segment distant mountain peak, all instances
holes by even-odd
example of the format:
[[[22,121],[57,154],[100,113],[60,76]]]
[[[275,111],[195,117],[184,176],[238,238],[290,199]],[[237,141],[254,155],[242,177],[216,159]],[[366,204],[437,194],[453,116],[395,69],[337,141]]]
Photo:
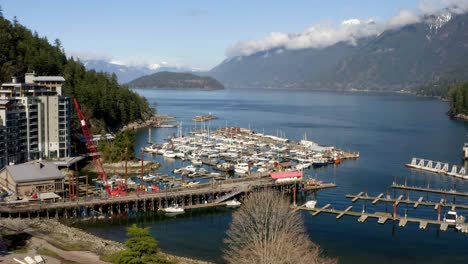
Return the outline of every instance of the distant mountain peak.
[[[453,14],[450,11],[446,10],[445,11],[435,14],[427,16],[426,17],[425,21],[429,28],[430,33],[435,34],[441,28],[446,24],[453,18]]]

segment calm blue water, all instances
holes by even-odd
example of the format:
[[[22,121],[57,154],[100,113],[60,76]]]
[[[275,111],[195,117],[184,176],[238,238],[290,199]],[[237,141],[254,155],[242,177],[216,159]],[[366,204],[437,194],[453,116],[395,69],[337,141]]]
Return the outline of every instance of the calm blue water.
[[[450,188],[455,185],[457,189],[468,191],[468,185],[462,181],[444,176],[412,171],[403,167],[414,156],[462,165],[462,148],[468,129],[468,124],[450,119],[445,115],[448,109],[448,104],[437,100],[406,95],[289,91],[246,90],[198,91],[158,91],[136,90],[152,103],[157,102],[158,112],[175,115],[183,124],[184,131],[194,127],[191,118],[195,115],[212,113],[220,118],[209,123],[209,127],[226,126],[240,126],[275,135],[285,134],[289,139],[300,140],[306,133],[308,138],[323,144],[336,146],[342,149],[359,151],[362,157],[356,161],[346,161],[338,166],[330,166],[320,170],[311,170],[307,172],[325,181],[336,181],[338,188],[320,191],[317,197],[320,206],[330,202],[337,210],[353,205],[355,210],[361,210],[365,202],[353,203],[344,196],[367,190],[370,195],[388,192],[393,195],[394,191],[389,188],[396,175],[402,183],[407,176],[409,185],[430,185],[435,188]],[[436,226],[428,226],[427,230],[421,231],[416,224],[409,223],[405,228],[394,226],[391,221],[382,226],[372,219],[363,224],[357,222],[357,218],[345,217],[337,222],[332,214],[315,217],[303,212],[307,228],[312,239],[330,256],[338,257],[341,263],[421,263],[464,263],[468,257],[468,236],[451,230],[439,232]],[[230,222],[230,211],[225,209],[199,210],[174,218],[157,217],[137,220],[150,227],[161,248],[168,252],[217,262],[221,261],[223,236]],[[132,220],[85,227],[90,231],[104,237],[121,241],[125,240],[125,228]],[[436,212],[431,207],[414,209],[410,206],[400,205],[399,213],[403,215],[406,208],[409,216],[436,218]],[[177,129],[152,129],[152,141],[160,141],[178,131]],[[169,173],[173,168],[180,167],[180,161],[169,162],[146,154],[145,160],[154,159],[165,163],[162,172]],[[137,150],[148,142],[148,129],[138,130]],[[374,205],[367,203],[367,211],[393,211],[390,204],[387,209],[385,204]],[[437,202],[444,196],[411,193],[410,197],[415,200],[420,196]],[[456,198],[458,203],[468,203],[467,199]],[[459,211],[467,217],[468,211]],[[400,191],[395,194],[407,194]]]

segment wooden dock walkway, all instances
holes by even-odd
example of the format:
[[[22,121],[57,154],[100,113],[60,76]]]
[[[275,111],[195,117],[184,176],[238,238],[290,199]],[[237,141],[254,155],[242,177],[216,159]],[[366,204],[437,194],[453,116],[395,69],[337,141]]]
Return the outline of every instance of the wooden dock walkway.
[[[447,207],[453,208],[468,209],[468,205],[448,203],[447,204],[443,198],[440,202],[424,201],[422,196],[418,200],[402,199],[403,197],[401,194],[396,200],[395,198],[381,197],[380,195],[376,197],[370,196],[363,196],[355,195],[346,195],[346,198],[351,199],[353,203],[359,200],[368,200],[372,201],[372,204],[376,204],[378,202],[385,202],[392,203],[397,205],[400,203],[408,204],[412,204],[414,209],[420,206],[433,206],[436,211],[438,206]]]
[[[307,185],[302,188],[302,190],[307,191],[321,190],[324,189],[335,188],[337,185],[334,183],[323,183],[319,185],[307,186]]]
[[[406,185],[393,183],[391,187],[395,189],[401,189],[410,191],[425,192],[440,194],[458,196],[464,197],[468,197],[468,192],[460,192],[453,189],[448,190],[440,189],[434,189],[423,187],[414,186],[410,186]]]
[[[377,219],[377,223],[381,224],[385,224],[388,220],[399,221],[399,227],[405,227],[408,222],[418,223],[420,229],[426,229],[429,224],[439,226],[440,231],[446,231],[450,227],[455,227],[456,223],[448,223],[440,220],[428,219],[409,217],[397,215],[395,217],[389,213],[381,212],[370,213],[366,212],[360,212],[352,211],[349,207],[344,210],[338,210],[331,208],[331,204],[327,204],[326,206],[319,208],[309,208],[302,206],[295,208],[298,210],[302,210],[311,212],[314,217],[321,213],[335,214],[337,215],[336,219],[338,220],[342,218],[344,215],[358,218],[358,222],[363,223],[369,218],[373,218]],[[464,233],[468,233],[468,224],[464,223],[461,230]]]

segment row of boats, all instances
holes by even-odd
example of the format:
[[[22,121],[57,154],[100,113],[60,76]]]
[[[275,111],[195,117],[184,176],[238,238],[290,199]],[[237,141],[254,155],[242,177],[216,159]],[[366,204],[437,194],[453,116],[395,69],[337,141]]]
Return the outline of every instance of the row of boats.
[[[143,149],[147,152],[161,155],[167,158],[177,158],[190,161],[192,165],[175,170],[174,173],[194,174],[196,169],[195,166],[210,165],[215,170],[228,172],[233,171],[240,175],[248,174],[250,172],[267,172],[272,170],[284,161],[293,161],[292,169],[299,170],[303,170],[313,167],[320,167],[330,164],[338,164],[341,162],[340,151],[332,147],[323,147],[310,141],[301,141],[301,143],[291,143],[286,139],[276,138],[271,136],[255,133],[250,130],[233,134],[220,129],[212,133],[201,132],[197,133],[193,133],[188,136],[173,137],[168,142],[161,144],[153,144]]]

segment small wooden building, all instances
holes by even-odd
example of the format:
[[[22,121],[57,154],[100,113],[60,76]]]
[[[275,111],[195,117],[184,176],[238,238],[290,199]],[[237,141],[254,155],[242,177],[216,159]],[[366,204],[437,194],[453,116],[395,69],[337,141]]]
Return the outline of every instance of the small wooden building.
[[[6,166],[0,170],[0,185],[6,189],[14,193],[18,196],[30,197],[32,195],[36,192],[41,193],[51,192],[60,193],[64,191],[64,176],[61,174],[56,165],[50,162],[42,161],[33,161],[26,163]]]

